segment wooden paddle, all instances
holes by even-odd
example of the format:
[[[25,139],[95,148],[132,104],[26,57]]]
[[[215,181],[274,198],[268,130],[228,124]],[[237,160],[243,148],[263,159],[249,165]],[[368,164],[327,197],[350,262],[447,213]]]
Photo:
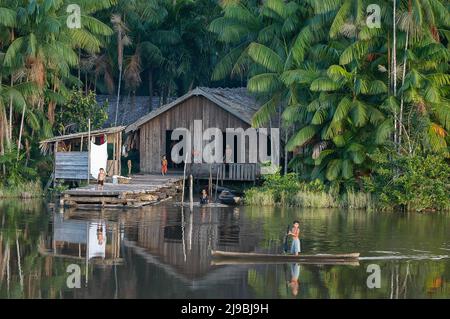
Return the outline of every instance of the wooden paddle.
[[[284,251],[286,254],[289,250],[288,241],[288,235],[290,230],[290,226],[288,224],[287,229],[284,242]]]

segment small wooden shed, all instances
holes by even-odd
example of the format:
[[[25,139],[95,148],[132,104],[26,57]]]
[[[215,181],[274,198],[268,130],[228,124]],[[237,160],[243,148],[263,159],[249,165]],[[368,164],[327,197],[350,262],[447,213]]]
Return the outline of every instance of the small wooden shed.
[[[118,126],[109,128],[94,130],[90,132],[80,132],[51,138],[40,142],[40,149],[43,154],[54,154],[54,179],[75,180],[85,180],[89,179],[88,173],[89,167],[89,150],[88,143],[89,137],[97,141],[105,140],[108,144],[110,151],[110,155],[107,162],[106,172],[108,176],[116,175],[120,175],[120,166],[122,142],[122,136],[125,126]]]
[[[171,135],[174,129],[185,128],[193,132],[195,120],[202,120],[202,129],[217,128],[225,132],[227,128],[241,128],[245,130],[251,126],[251,119],[260,106],[254,97],[248,93],[247,88],[214,88],[198,87],[168,104],[154,110],[126,128],[125,132],[130,133],[127,138],[127,146],[132,145],[139,150],[141,173],[156,173],[161,171],[161,156],[166,155],[169,161],[169,170],[181,170],[183,166],[171,163],[170,153],[172,144]],[[220,170],[222,180],[254,180],[259,174],[258,165],[249,163],[241,164],[236,163],[227,166],[226,173],[224,165],[214,164],[213,170],[215,178],[216,172]],[[188,166],[199,178],[208,176],[212,165],[196,163]]]

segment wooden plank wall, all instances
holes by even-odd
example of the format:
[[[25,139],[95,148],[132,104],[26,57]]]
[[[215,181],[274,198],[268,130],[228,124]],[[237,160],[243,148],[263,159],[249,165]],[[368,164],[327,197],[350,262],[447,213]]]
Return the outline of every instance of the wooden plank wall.
[[[187,173],[192,174],[194,178],[199,179],[209,179],[211,168],[211,176],[214,181],[217,178],[222,181],[253,181],[260,177],[260,165],[252,163],[244,163],[222,164],[211,164],[213,165],[205,163],[201,164],[193,164],[188,166]]]
[[[55,157],[55,178],[58,179],[82,180],[86,180],[88,177],[88,152],[56,152]]]
[[[248,124],[215,104],[209,100],[201,96],[193,96],[156,117],[151,120],[140,127],[140,137],[139,141],[140,159],[140,171],[143,173],[153,173],[160,172],[160,157],[166,153],[166,131],[182,127],[187,128],[193,133],[194,120],[203,120],[203,130],[212,127],[220,128],[224,133],[226,128],[237,128],[242,127],[245,131],[249,126]]]

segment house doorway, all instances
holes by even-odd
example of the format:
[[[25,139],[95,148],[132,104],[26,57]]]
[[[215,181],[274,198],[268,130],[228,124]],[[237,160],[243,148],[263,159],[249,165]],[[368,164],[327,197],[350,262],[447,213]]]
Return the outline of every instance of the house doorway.
[[[166,130],[165,143],[166,147],[165,152],[166,157],[168,162],[168,166],[169,170],[176,171],[183,171],[184,167],[184,160],[180,163],[175,163],[172,158],[172,148],[178,143],[184,139],[181,136],[179,140],[172,140],[171,138],[173,130]],[[181,152],[179,155],[182,156]]]

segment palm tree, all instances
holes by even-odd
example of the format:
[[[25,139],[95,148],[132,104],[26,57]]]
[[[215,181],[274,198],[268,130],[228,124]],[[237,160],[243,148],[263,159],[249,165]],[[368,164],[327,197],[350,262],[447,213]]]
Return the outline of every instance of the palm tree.
[[[51,135],[51,126],[54,121],[55,106],[64,102],[64,97],[68,91],[67,86],[72,86],[77,80],[71,74],[71,69],[78,64],[77,49],[92,53],[99,51],[108,35],[112,34],[112,30],[100,21],[91,16],[98,11],[111,6],[115,1],[101,0],[93,4],[89,4],[84,1],[76,1],[82,8],[82,29],[67,29],[66,24],[67,13],[66,8],[69,1],[44,2],[34,0],[28,1],[20,1],[3,1],[0,10],[0,32],[2,36],[0,47],[0,60],[1,66],[0,83],[0,125],[1,153],[5,155],[4,144],[12,151],[13,145],[17,145],[17,158],[21,157],[20,152],[24,147],[27,153],[25,164],[27,166],[33,142],[37,139]],[[6,114],[6,104],[9,108],[8,118]]]
[[[116,104],[115,119],[114,124],[117,125],[117,122],[120,97],[121,85],[122,77],[123,61],[123,57],[124,47],[131,44],[131,39],[127,36],[128,28],[122,20],[121,14],[114,14],[111,19],[113,25],[117,35],[117,61],[119,72],[118,82],[117,89],[117,97]]]

